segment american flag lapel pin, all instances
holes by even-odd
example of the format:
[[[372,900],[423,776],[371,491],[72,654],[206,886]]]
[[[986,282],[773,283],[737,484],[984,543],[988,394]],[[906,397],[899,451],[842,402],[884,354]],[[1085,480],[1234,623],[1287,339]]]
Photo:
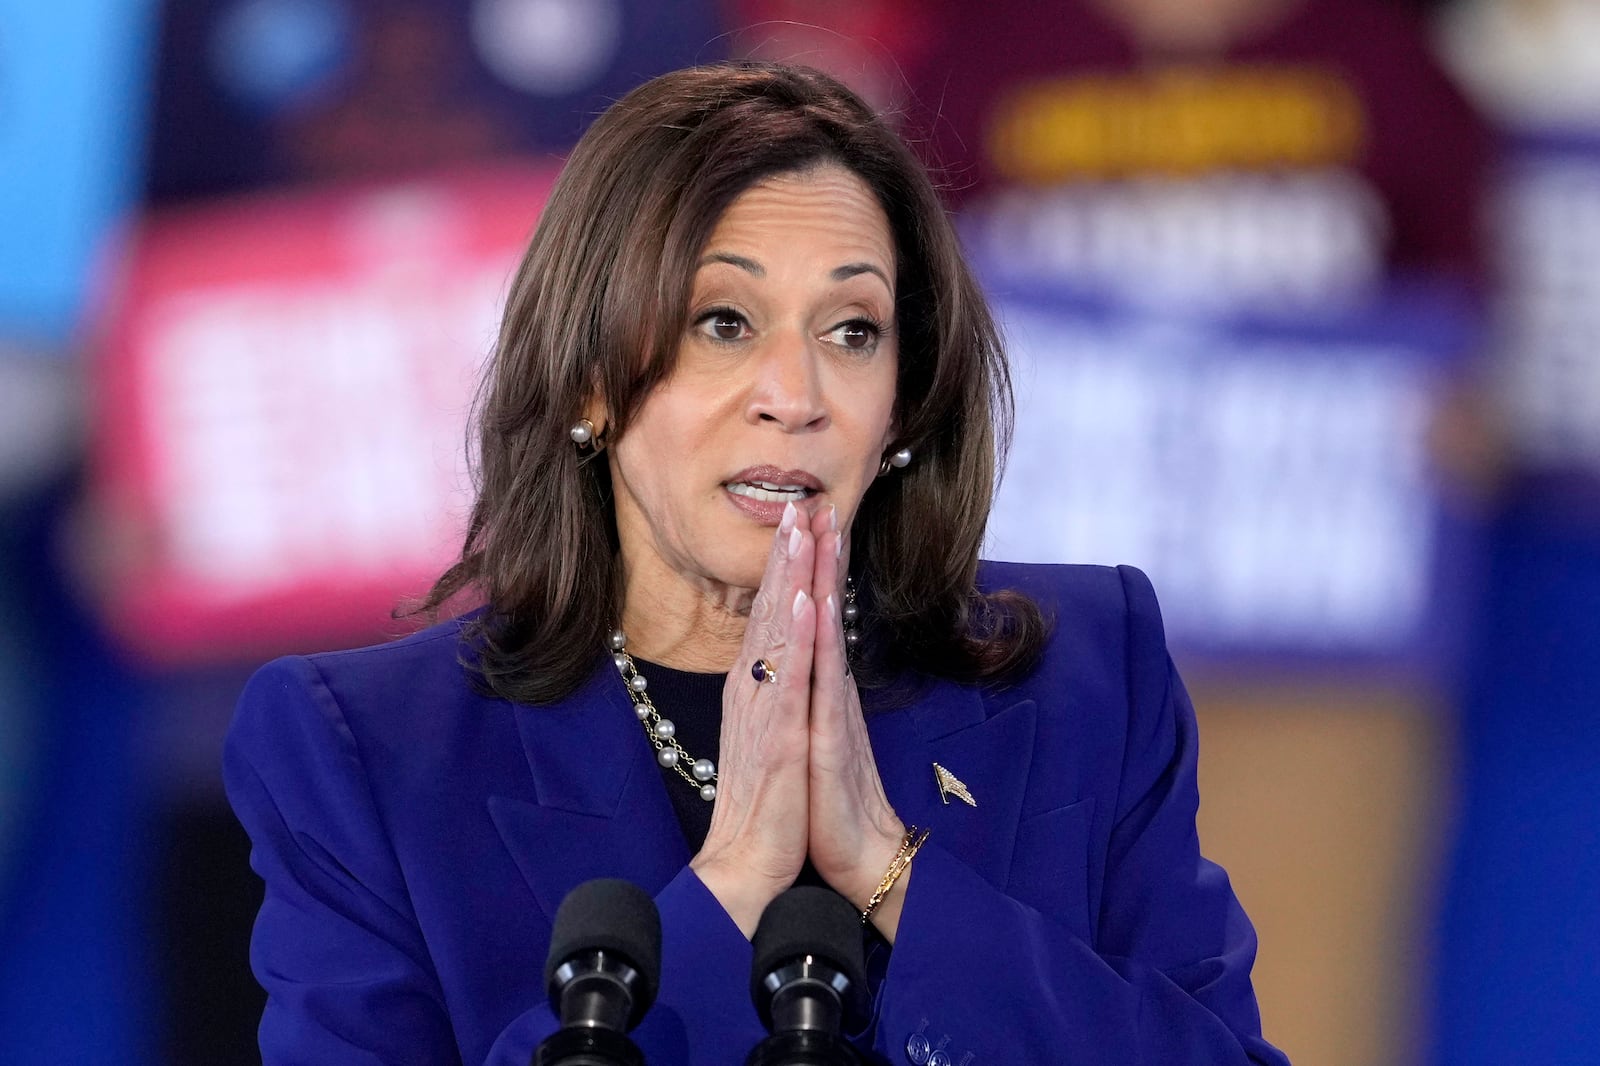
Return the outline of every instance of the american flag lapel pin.
[[[976,802],[967,786],[949,770],[935,761],[933,767],[942,802],[948,806],[950,797],[954,796],[970,806],[977,807]]]

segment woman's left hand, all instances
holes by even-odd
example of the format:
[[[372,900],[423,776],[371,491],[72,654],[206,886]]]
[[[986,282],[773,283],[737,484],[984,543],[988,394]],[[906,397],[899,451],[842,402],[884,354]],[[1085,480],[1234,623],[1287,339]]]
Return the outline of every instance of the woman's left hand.
[[[834,509],[829,507],[811,516],[816,546],[812,595],[818,611],[812,666],[809,793],[809,857],[824,880],[859,909],[864,909],[899,849],[906,828],[889,803],[876,766],[856,686],[848,668],[842,618],[842,534],[837,529]],[[872,916],[873,923],[891,944],[897,927],[901,902],[910,873],[908,869]]]

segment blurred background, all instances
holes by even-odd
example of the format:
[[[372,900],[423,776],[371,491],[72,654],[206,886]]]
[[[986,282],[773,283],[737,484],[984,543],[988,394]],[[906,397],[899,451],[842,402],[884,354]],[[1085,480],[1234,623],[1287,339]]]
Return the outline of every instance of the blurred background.
[[[244,677],[274,654],[370,643],[397,631],[390,608],[426,587],[453,555],[468,500],[463,423],[511,270],[563,155],[597,111],[648,76],[738,55],[805,62],[837,73],[891,115],[932,164],[1006,327],[1016,364],[1020,426],[988,549],[992,557],[1138,564],[1152,575],[1202,720],[1202,843],[1227,868],[1262,937],[1256,978],[1267,1034],[1301,1066],[1595,1062],[1600,1041],[1600,449],[1600,4],[1584,0],[486,0],[0,0],[0,1062],[251,1063],[261,1001],[245,953],[260,888],[219,788],[219,743]]]

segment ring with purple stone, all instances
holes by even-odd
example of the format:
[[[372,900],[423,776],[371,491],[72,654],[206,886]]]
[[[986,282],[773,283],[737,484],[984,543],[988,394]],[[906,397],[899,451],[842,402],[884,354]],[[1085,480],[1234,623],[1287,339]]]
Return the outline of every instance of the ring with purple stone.
[[[751,668],[751,675],[758,683],[776,683],[778,679],[778,670],[765,658],[754,661]]]

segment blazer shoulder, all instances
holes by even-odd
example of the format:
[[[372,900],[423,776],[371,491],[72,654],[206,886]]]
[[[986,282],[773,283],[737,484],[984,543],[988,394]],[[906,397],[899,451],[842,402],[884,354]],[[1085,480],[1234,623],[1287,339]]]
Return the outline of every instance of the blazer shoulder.
[[[460,663],[466,650],[466,629],[476,612],[433,624],[406,636],[374,644],[355,648],[315,653],[304,657],[321,672],[331,676],[400,670],[411,670],[436,666],[443,660]]]
[[[1130,628],[1130,636],[1165,644],[1159,603],[1149,578],[1137,567],[1126,565],[1052,564],[982,561],[977,584],[982,591],[991,593],[1008,588],[1029,595],[1050,620],[1105,625],[1121,621]]]
[[[480,698],[474,690],[467,664],[466,617],[436,624],[394,641],[346,650],[281,657],[259,668],[247,683],[236,710],[234,728],[236,732],[258,719],[278,719],[291,715],[295,706],[319,709],[322,715],[343,719],[346,728],[360,730],[362,726],[405,728],[406,720],[422,714],[439,721],[442,711],[462,708]]]
[[[985,561],[980,567],[979,588],[988,593],[1008,588],[1029,596],[1039,607],[1051,632],[1035,674],[1038,681],[1058,681],[1063,671],[1074,676],[1087,672],[1109,679],[1116,678],[1139,688],[1141,678],[1164,678],[1167,671],[1167,647],[1159,603],[1150,580],[1138,567],[1073,564],[1036,564]]]
[[[1082,564],[1032,563],[984,560],[979,563],[978,587],[988,593],[1010,588],[1026,593],[1042,605],[1064,599],[1107,603],[1121,599],[1119,568],[1107,566]]]

